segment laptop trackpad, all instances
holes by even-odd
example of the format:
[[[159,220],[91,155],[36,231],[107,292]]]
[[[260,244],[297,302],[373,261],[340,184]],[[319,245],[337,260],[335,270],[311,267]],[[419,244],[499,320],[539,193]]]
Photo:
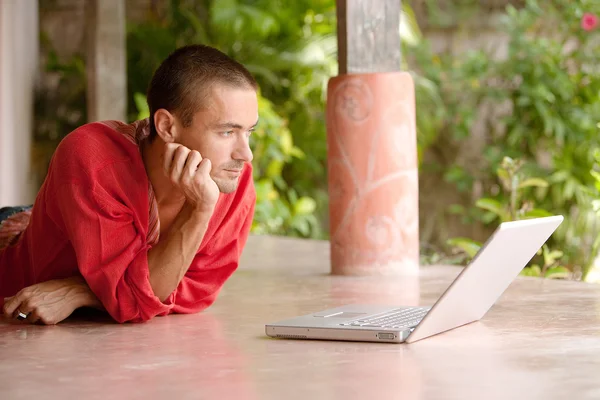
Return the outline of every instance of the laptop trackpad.
[[[342,312],[324,311],[317,313],[313,314],[314,317],[333,318],[355,318],[365,314],[367,313],[351,312]]]

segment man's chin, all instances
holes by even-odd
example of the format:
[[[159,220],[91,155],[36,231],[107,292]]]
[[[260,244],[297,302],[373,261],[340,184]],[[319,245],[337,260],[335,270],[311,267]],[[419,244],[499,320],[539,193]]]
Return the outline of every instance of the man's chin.
[[[214,179],[220,192],[226,194],[231,193],[236,191],[238,184],[238,180],[224,181],[220,179],[218,180]]]

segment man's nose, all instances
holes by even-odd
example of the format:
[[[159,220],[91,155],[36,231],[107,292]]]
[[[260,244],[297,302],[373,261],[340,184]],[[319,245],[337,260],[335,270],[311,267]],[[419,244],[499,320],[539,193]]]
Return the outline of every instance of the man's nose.
[[[240,160],[246,162],[251,162],[253,159],[253,154],[250,148],[248,140],[239,140],[238,143],[239,143],[232,155],[233,159]]]

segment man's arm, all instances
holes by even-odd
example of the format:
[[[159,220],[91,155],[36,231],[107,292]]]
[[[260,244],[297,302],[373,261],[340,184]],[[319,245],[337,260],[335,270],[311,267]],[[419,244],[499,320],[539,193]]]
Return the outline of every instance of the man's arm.
[[[160,243],[147,252],[146,270],[149,288],[162,303],[174,292],[176,304],[168,305],[157,303],[150,307],[152,296],[144,286],[143,265],[143,254],[137,254],[136,245],[138,235],[127,218],[118,214],[118,208],[113,208],[109,199],[105,198],[101,206],[97,204],[77,185],[60,193],[66,194],[59,204],[75,216],[67,226],[80,261],[80,269],[88,281],[80,277],[54,280],[30,286],[12,297],[6,299],[4,310],[7,317],[16,317],[17,310],[29,315],[27,321],[54,324],[68,317],[75,309],[86,306],[104,310],[104,304],[113,317],[121,321],[147,319],[154,313],[164,313],[173,306],[175,312],[196,312],[209,306],[225,281],[235,270],[250,230],[256,197],[252,182],[252,169],[250,165],[241,179],[239,191],[236,196],[236,217],[220,228],[219,235],[228,239],[221,248],[213,250],[210,256],[197,253],[212,214],[212,208],[203,203],[186,203],[171,227],[169,236],[165,236]],[[101,249],[94,247],[91,232],[103,232]],[[109,212],[103,213],[87,212],[101,209]],[[90,286],[104,299],[102,303]],[[154,308],[145,310],[141,306]],[[83,250],[96,249],[91,252]]]
[[[148,261],[151,285],[155,295],[164,302],[177,287],[190,266],[203,239],[219,196],[219,188],[210,176],[211,166],[210,160],[202,158],[199,152],[191,150],[181,145],[170,143],[166,144],[163,169],[175,187],[186,197],[186,202],[169,230],[168,236],[148,252]]]
[[[211,214],[206,212],[199,212],[192,207],[186,204],[173,223],[170,236],[150,250],[148,254],[148,262],[150,273],[150,283],[155,294],[163,303],[176,288],[188,269],[205,234]],[[40,322],[49,325],[57,324],[71,315],[77,308],[88,307],[105,310],[102,304],[82,277],[78,276],[70,278],[53,280],[33,285],[23,289],[14,296],[4,299],[3,312],[6,318],[15,318],[19,312],[27,315],[27,322],[34,323]]]
[[[203,239],[212,213],[196,211],[193,207],[186,203],[171,227],[167,238],[151,249],[148,254],[148,262],[150,274],[150,283],[155,294],[161,301],[165,301],[176,288],[190,266]]]
[[[118,322],[142,322],[159,315],[167,315],[174,305],[168,298],[189,266],[185,261],[191,260],[197,251],[204,235],[206,224],[195,221],[207,221],[219,196],[219,189],[209,175],[211,166],[209,159],[202,160],[199,153],[195,152],[193,159],[197,166],[193,173],[181,174],[180,181],[186,204],[179,217],[170,237],[165,236],[161,242],[165,241],[155,252],[147,240],[147,227],[144,223],[144,216],[137,213],[143,212],[148,199],[141,197],[136,174],[144,173],[143,167],[130,174],[120,171],[122,164],[118,162],[109,163],[95,169],[88,159],[94,156],[94,149],[86,147],[87,142],[76,136],[62,143],[55,156],[56,166],[49,174],[48,183],[49,200],[45,206],[49,216],[69,239],[74,251],[79,272],[107,312]],[[184,148],[178,152],[173,151],[174,158],[188,162]],[[60,166],[61,174],[56,172]]]

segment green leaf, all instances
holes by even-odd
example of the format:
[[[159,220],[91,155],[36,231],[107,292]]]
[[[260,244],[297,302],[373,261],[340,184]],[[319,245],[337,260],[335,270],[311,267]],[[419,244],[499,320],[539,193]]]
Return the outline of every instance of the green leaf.
[[[577,184],[577,181],[574,179],[568,179],[564,187],[564,191],[563,193],[565,198],[568,199],[572,199],[574,195]]]
[[[594,199],[591,204],[594,211],[595,212],[600,214],[600,199]]]
[[[530,187],[541,187],[545,188],[548,187],[548,182],[545,180],[541,178],[528,178],[520,183],[518,187],[521,189],[523,188]]]
[[[219,0],[211,3],[211,7],[210,12],[212,25],[217,26],[226,26],[232,22],[236,18],[238,11],[238,2],[235,0]]]
[[[523,214],[523,219],[539,218],[553,216],[554,214],[542,209],[533,209]]]
[[[248,20],[252,21],[254,26],[259,32],[261,37],[268,35],[272,31],[277,31],[277,24],[275,19],[267,12],[257,7],[240,4],[238,7],[238,12],[244,14],[248,17]]]
[[[543,245],[543,251],[544,265],[548,266],[552,265],[559,259],[563,257],[563,252],[559,250],[554,250],[550,251],[547,245]]]
[[[492,212],[497,215],[504,219],[504,216],[506,216],[506,212],[503,208],[502,204],[495,199],[487,198],[483,198],[476,201],[475,205],[480,208]]]
[[[549,268],[546,272],[544,276],[546,277],[544,278],[555,279],[568,279],[570,276],[570,272],[567,268],[560,266],[556,266],[558,267]]]
[[[305,236],[309,236],[310,232],[310,226],[309,221],[303,218],[304,219],[300,219],[294,220],[293,224],[292,224],[294,228],[298,230],[302,236],[307,237]]]
[[[258,201],[259,202],[263,200],[267,200],[270,196],[270,194],[273,190],[273,182],[267,179],[261,179],[255,183],[255,189]]]
[[[525,268],[521,271],[520,275],[524,276],[537,277],[541,276],[541,268],[536,264],[535,264],[530,267]]]
[[[552,250],[548,255],[548,257],[554,260],[560,259],[564,255],[563,251],[557,250]]]
[[[502,168],[498,168],[497,171],[497,176],[502,180],[508,181],[510,179],[508,171]]]
[[[284,165],[282,161],[281,160],[273,159],[269,164],[266,171],[266,177],[273,178],[281,175],[282,170]]]
[[[294,205],[294,210],[295,214],[304,215],[312,214],[316,208],[316,204],[315,200],[309,197],[304,196],[299,199]]]
[[[420,42],[422,38],[422,34],[419,28],[418,22],[412,9],[408,4],[402,2],[402,8],[400,18],[401,19],[400,26],[400,32],[401,41],[411,47],[416,46]]]
[[[490,212],[486,212],[481,216],[481,220],[484,224],[488,224],[492,222],[498,218],[498,217],[499,216],[494,213]]]
[[[482,245],[481,243],[468,238],[452,238],[447,241],[448,245],[459,249],[466,253],[470,258],[474,257],[480,249]]]
[[[306,156],[304,152],[299,148],[295,146],[291,149],[290,154],[290,155],[296,158],[300,159],[304,159]]]
[[[290,203],[293,204],[297,202],[298,201],[298,197],[297,193],[294,189],[290,189],[287,191],[287,195]]]
[[[138,111],[138,120],[140,119],[144,119],[149,117],[149,110],[147,102],[146,97],[144,94],[137,92],[135,93],[134,94],[134,100],[136,107]]]
[[[281,148],[285,155],[290,155],[294,146],[293,147],[293,142],[291,133],[289,131],[285,131],[281,133],[280,140]]]
[[[453,214],[461,215],[466,213],[465,207],[459,204],[450,204],[452,205],[448,206],[448,212],[452,214]]]

